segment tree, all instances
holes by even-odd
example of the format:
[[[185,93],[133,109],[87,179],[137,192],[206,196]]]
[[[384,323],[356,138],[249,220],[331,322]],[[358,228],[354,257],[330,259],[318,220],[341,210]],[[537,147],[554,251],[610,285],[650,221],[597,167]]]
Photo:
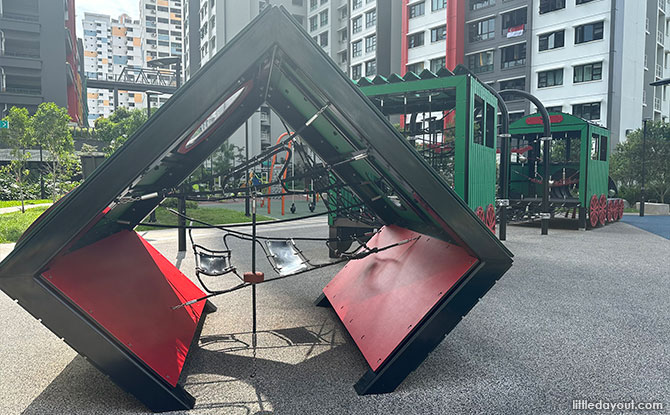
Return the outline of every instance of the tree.
[[[647,198],[662,203],[670,203],[670,123],[658,122],[647,122],[647,130],[645,160],[645,169],[646,173],[645,180]],[[638,196],[641,188],[642,176],[642,151],[643,129],[639,129],[629,134],[625,142],[619,144],[610,159],[610,174],[624,194],[631,193]]]
[[[99,139],[107,144],[104,150],[107,156],[111,155],[119,148],[146,122],[147,118],[145,111],[140,109],[129,110],[121,106],[113,112],[109,118],[98,118],[95,123],[96,134]]]
[[[52,102],[46,102],[39,105],[36,113],[32,118],[32,124],[36,141],[42,148],[48,152],[47,158],[50,163],[49,168],[52,183],[52,200],[55,202],[57,198],[61,193],[59,186],[60,181],[63,176],[64,169],[68,166],[72,158],[72,154],[74,150],[74,144],[69,125],[70,118],[66,108],[62,108]]]
[[[26,164],[30,157],[30,153],[26,152],[26,148],[29,148],[33,143],[33,136],[32,131],[31,120],[27,108],[11,107],[8,115],[3,119],[9,123],[9,128],[0,130],[3,142],[9,147],[12,158],[9,165],[5,167],[6,171],[11,174],[19,191],[21,202],[21,211],[25,213],[24,199],[25,201],[25,177],[29,172],[26,168]]]

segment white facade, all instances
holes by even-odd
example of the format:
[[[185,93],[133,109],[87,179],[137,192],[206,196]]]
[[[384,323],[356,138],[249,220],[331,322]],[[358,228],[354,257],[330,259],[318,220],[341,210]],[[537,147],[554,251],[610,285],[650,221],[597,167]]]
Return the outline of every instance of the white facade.
[[[644,97],[645,101],[644,112],[644,118],[668,121],[670,114],[670,100],[668,96],[668,86],[651,87],[649,83],[662,79],[670,77],[670,21],[670,2],[663,0],[654,1],[648,0],[646,16],[641,18],[645,23],[645,32],[646,46],[644,52],[645,73],[644,82]]]
[[[568,1],[564,8],[539,15],[539,0],[533,0],[533,7],[531,77],[530,81],[531,91],[546,107],[560,107],[560,111],[570,113],[587,104],[592,104],[591,110],[598,104],[600,109],[590,117],[584,117],[605,126],[608,124],[607,115],[608,104],[611,20],[610,1],[598,0],[578,5],[573,2]],[[596,25],[602,22],[602,38],[576,44],[577,32],[588,25]],[[540,51],[539,36],[564,31],[564,46]],[[587,64],[600,65],[601,73],[599,77],[593,76],[593,80],[578,82],[574,73]],[[562,70],[562,80],[559,85],[556,79]]]
[[[86,13],[83,21],[84,37],[84,69],[88,79],[115,80],[125,66],[141,68],[143,64],[140,21],[132,20],[128,15],[122,15],[116,20],[107,15]],[[112,91],[90,88],[87,95],[87,99],[89,114],[89,125],[93,126],[94,121],[101,116],[107,117],[114,111],[114,97]],[[119,90],[119,106],[131,108],[145,108],[144,94],[130,91]]]
[[[377,74],[376,67],[377,21],[376,17],[377,5],[377,1],[373,0],[350,0],[350,44],[349,48],[350,54],[350,74],[351,78],[356,79],[363,77],[372,77]]]
[[[419,74],[423,69],[429,69],[434,72],[445,66],[446,46],[446,2],[436,1],[413,1],[408,4],[408,8],[423,3],[423,14],[408,19],[408,54],[407,69]],[[410,38],[415,39],[419,39],[423,38],[422,44],[418,46],[410,47]]]
[[[305,0],[307,12],[306,18],[303,24],[315,42],[321,46],[324,50],[338,65],[345,73],[348,69],[348,40],[349,36],[348,27],[348,21],[349,17],[347,0]]]

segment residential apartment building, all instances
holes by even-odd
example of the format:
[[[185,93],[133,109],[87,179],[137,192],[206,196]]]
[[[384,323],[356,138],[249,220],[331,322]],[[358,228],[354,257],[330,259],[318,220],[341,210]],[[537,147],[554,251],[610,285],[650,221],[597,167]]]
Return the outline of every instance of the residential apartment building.
[[[299,21],[299,23],[304,24],[312,37],[337,64],[344,73],[348,72],[349,55],[348,51],[349,39],[349,15],[348,0],[304,0],[308,3],[306,18],[306,22]]]
[[[181,0],[139,0],[141,31],[141,41],[144,66],[152,60],[158,58],[182,56],[183,52],[183,17]],[[167,94],[150,94],[148,98],[152,101],[151,108],[157,108],[167,101],[171,95]]]
[[[447,36],[446,19],[447,0],[435,0],[412,2],[405,0],[402,30],[402,64],[404,68],[403,73],[411,71],[419,75],[425,68],[435,72],[446,66],[446,40]]]
[[[373,77],[378,74],[386,76],[392,73],[400,73],[403,49],[401,43],[402,11],[403,0],[349,0],[350,54],[349,74],[352,79],[358,79],[362,77]]]
[[[0,99],[0,116],[4,116],[12,106],[26,107],[31,113],[35,111],[38,105],[43,102],[54,102],[63,107],[67,107],[72,121],[78,123],[82,122],[82,107],[81,79],[77,72],[79,63],[74,16],[75,10],[75,0],[0,0]]]
[[[86,13],[83,21],[84,37],[84,70],[88,79],[94,79],[114,81],[125,68],[141,68],[145,65],[142,53],[142,28],[139,20],[133,20],[127,15],[121,15],[118,19],[102,14]],[[102,116],[107,117],[115,110],[113,92],[109,90],[90,88],[87,94],[89,125],[93,125],[96,119]],[[144,93],[139,92],[119,90],[119,105],[128,108],[146,108]]]

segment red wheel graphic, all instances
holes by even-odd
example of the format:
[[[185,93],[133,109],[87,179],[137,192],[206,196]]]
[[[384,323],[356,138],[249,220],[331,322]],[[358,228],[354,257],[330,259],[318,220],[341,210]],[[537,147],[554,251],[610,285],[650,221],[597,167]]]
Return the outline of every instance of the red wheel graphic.
[[[619,209],[618,220],[622,219],[624,212],[624,203],[623,199],[619,199]]]
[[[495,209],[492,203],[487,206],[486,213],[486,224],[491,231],[495,233],[496,222],[496,218]]]
[[[610,223],[614,221],[614,201],[612,200],[608,200],[607,203],[607,222]]]
[[[607,208],[607,200],[605,195],[604,194],[600,196],[599,203],[600,210],[599,211],[599,225],[604,226],[606,222],[606,218],[607,214],[606,212]]]
[[[599,200],[597,196],[593,195],[590,200],[589,207],[589,220],[591,227],[596,227],[598,223],[599,211]]]
[[[478,206],[475,211],[475,213],[480,220],[482,220],[482,222],[485,222],[484,211],[482,207],[480,206]]]

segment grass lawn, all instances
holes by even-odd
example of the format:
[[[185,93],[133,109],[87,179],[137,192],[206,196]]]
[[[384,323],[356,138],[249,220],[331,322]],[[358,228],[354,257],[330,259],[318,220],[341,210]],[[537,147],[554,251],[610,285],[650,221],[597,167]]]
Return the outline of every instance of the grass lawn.
[[[221,208],[200,207],[196,209],[187,209],[186,216],[203,221],[207,223],[220,225],[227,224],[248,222],[252,221],[250,217],[245,216],[243,212]],[[169,211],[165,208],[159,207],[156,211],[157,224],[173,225],[177,225],[177,216]],[[140,226],[135,229],[141,231],[160,229],[155,227],[145,226]],[[264,221],[273,220],[273,218],[261,215],[257,215],[257,221]],[[148,217],[143,220],[148,223]],[[200,225],[194,222],[195,227]]]
[[[0,243],[9,243],[16,242],[29,225],[46,210],[48,206],[27,209],[25,213],[15,212],[0,214]],[[226,224],[248,222],[252,219],[245,216],[244,213],[232,210],[220,208],[200,208],[196,209],[187,209],[187,216],[195,218],[211,224]],[[157,223],[169,225],[177,225],[177,216],[164,209],[166,208],[161,207],[156,210],[157,215]],[[157,228],[144,226],[140,226],[135,229],[139,231],[161,229]],[[271,220],[274,218],[258,215],[256,220],[261,221]]]
[[[49,206],[44,206],[30,209],[27,209],[25,213],[21,213],[20,211],[3,214],[0,214],[0,243],[5,243],[16,242],[21,235],[35,219],[41,215]]]
[[[17,206],[21,206],[21,201],[19,200],[11,200],[7,201],[0,201],[0,208],[12,207]],[[40,200],[26,200],[24,201],[25,205],[32,205],[37,204],[52,203],[52,199],[44,199]]]

